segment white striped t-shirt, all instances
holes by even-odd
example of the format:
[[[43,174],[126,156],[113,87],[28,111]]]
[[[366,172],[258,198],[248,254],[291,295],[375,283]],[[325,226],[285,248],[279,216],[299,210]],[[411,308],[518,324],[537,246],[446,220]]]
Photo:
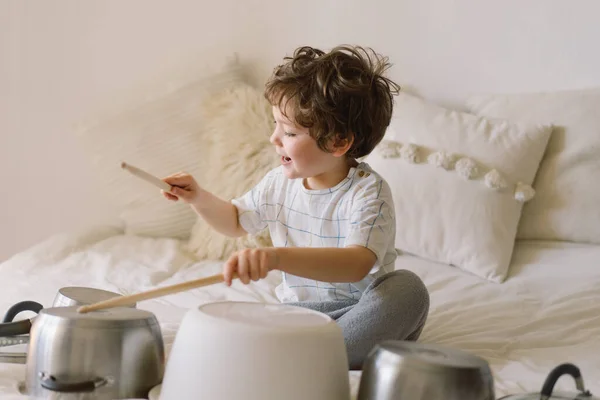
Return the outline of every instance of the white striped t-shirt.
[[[289,179],[285,176],[281,166],[272,170],[252,189],[244,195],[231,201],[238,209],[240,225],[250,234],[255,234],[268,226],[274,247],[333,247],[340,248],[352,245],[361,245],[373,251],[378,259],[369,274],[361,282],[351,283],[321,282],[284,273],[282,284],[277,287],[276,292],[280,301],[328,301],[346,299],[358,299],[369,284],[379,276],[391,271],[397,255],[395,248],[395,237],[396,227],[393,201],[391,191],[386,181],[365,162],[351,168],[346,178],[334,187],[320,190],[307,190],[302,179]]]

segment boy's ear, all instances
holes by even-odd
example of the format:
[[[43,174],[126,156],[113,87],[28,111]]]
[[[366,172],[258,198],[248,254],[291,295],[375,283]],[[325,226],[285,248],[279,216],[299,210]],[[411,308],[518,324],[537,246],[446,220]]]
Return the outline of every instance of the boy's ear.
[[[337,157],[343,156],[348,152],[352,145],[354,141],[354,135],[350,135],[345,138],[341,138],[338,136],[334,139],[331,147],[331,154]]]

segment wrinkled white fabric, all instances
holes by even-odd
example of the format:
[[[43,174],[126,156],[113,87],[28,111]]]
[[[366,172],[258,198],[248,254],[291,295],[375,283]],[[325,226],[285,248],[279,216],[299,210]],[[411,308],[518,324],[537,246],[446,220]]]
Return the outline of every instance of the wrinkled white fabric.
[[[394,268],[414,271],[425,281],[431,296],[430,314],[419,341],[458,348],[483,357],[490,363],[495,378],[496,396],[534,391],[538,392],[548,372],[562,362],[574,362],[581,370],[587,387],[594,393],[600,393],[600,361],[598,357],[600,329],[600,246],[592,245],[532,241],[517,243],[508,278],[502,285],[480,279],[456,268],[406,255],[399,256]],[[222,264],[214,262],[197,263],[184,251],[185,243],[170,239],[156,239],[122,235],[117,231],[102,228],[73,236],[63,235],[54,237],[0,264],[2,287],[0,294],[0,311],[4,311],[18,300],[36,300],[49,308],[58,289],[63,286],[80,285],[105,289],[127,294],[219,273]],[[153,312],[160,321],[168,355],[183,315],[191,308],[204,303],[225,300],[277,302],[274,291],[280,280],[278,273],[271,273],[266,279],[246,286],[236,281],[230,289],[220,284],[142,302],[137,307]],[[24,379],[24,365],[0,364],[0,398],[5,399],[25,399],[16,389],[17,381]],[[574,392],[573,380],[561,379],[557,384],[557,390]],[[360,373],[354,371],[350,374],[353,398],[357,395]]]

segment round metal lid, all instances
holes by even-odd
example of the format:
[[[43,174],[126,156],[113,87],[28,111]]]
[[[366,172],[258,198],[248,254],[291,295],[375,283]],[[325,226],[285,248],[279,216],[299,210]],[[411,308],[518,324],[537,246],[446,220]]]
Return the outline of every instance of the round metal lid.
[[[59,290],[59,294],[74,300],[82,304],[91,304],[102,301],[112,298],[120,296],[120,294],[104,290],[94,288],[82,287],[64,287]]]
[[[397,356],[402,359],[402,362],[408,362],[412,365],[424,367],[430,369],[449,370],[471,370],[492,375],[488,362],[479,357],[461,350],[449,348],[437,345],[405,341],[387,341],[382,343],[378,346],[384,351]]]
[[[81,327],[108,328],[159,324],[153,313],[135,308],[125,307],[112,308],[84,313],[77,312],[78,306],[71,307],[61,307],[45,308],[40,311],[39,316],[44,320],[51,320],[56,323],[74,325]]]

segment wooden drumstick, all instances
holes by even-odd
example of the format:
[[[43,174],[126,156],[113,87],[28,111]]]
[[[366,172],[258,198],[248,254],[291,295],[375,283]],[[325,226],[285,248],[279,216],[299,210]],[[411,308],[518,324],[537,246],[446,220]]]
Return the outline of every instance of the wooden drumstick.
[[[172,189],[171,185],[168,184],[162,180],[138,168],[126,163],[127,162],[122,162],[121,167],[129,172],[133,175],[161,189],[166,192],[170,192]]]
[[[131,305],[136,302],[160,297],[218,283],[224,282],[224,278],[222,274],[218,274],[213,276],[199,279],[164,287],[162,287],[131,295],[116,297],[88,305],[81,306],[76,310],[80,313],[84,313],[104,309]],[[233,277],[234,279],[238,278],[238,275],[234,273]]]

